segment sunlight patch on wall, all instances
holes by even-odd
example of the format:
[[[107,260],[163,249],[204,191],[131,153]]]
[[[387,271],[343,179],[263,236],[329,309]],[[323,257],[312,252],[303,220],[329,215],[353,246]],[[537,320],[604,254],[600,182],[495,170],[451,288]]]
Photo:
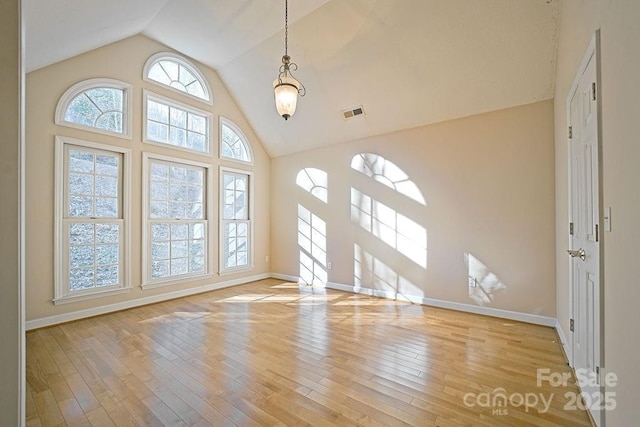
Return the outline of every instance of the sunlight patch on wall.
[[[386,186],[395,190],[409,198],[421,204],[426,206],[426,202],[420,190],[404,171],[395,164],[381,156],[371,153],[361,153],[354,156],[351,163],[351,168],[372,178],[376,181]]]
[[[299,260],[299,275],[301,283],[309,285],[325,286],[327,282],[326,255],[326,222],[302,205],[298,203],[298,245],[300,249]]]
[[[296,178],[296,184],[326,204],[328,200],[327,177],[327,173],[322,170],[314,168],[305,168],[300,170]]]
[[[507,289],[507,286],[483,263],[469,253],[465,253],[465,262],[468,268],[469,286],[468,296],[478,305],[483,306],[491,303],[494,299],[494,294],[500,291]]]
[[[358,225],[423,268],[427,268],[427,232],[424,227],[393,209],[352,187],[351,192],[351,214],[352,222]]]
[[[396,296],[401,295],[406,295],[412,297],[423,297],[425,292],[406,278],[399,274],[392,268],[365,250],[357,244],[354,244],[354,289],[367,288],[393,292]]]

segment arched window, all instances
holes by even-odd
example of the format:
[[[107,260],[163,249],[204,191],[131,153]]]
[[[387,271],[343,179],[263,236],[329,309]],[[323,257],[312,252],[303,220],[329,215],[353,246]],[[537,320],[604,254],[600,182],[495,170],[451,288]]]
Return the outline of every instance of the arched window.
[[[251,148],[245,136],[235,124],[229,120],[223,117],[220,117],[220,154],[221,158],[238,161],[246,163],[253,163],[253,158]]]
[[[167,87],[210,104],[212,103],[211,93],[207,81],[194,65],[184,58],[172,53],[158,53],[149,58],[144,68],[144,79]]]
[[[76,84],[67,90],[60,99],[56,109],[55,120],[56,124],[90,130],[96,132],[131,138],[131,85],[117,80],[109,79],[90,79]]]

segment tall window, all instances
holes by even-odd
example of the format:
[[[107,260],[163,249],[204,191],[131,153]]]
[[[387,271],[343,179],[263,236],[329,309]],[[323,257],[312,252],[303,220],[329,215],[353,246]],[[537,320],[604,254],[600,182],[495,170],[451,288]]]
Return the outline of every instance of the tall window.
[[[209,126],[211,114],[149,93],[145,91],[145,141],[159,143],[200,153],[210,153]]]
[[[123,82],[111,79],[91,79],[78,83],[67,90],[60,100],[57,106],[55,119],[57,124],[123,137],[131,138],[131,85]]]
[[[145,153],[145,237],[145,255],[146,269],[145,286],[196,276],[201,276],[208,273],[207,261],[209,240],[208,233],[207,181],[209,176],[209,165]]]
[[[144,70],[144,79],[166,87],[210,104],[211,100],[210,90],[206,80],[196,67],[190,62],[184,58],[178,55],[170,53],[159,53],[150,57],[145,65]]]
[[[65,138],[56,137],[57,172],[56,177],[57,232],[56,237],[56,289],[55,302],[59,303],[99,293],[118,291],[129,287],[125,262],[128,211],[125,194],[124,179],[128,176],[129,150]]]
[[[252,267],[252,228],[251,197],[252,175],[248,172],[225,168],[221,168],[221,237],[221,272],[231,272],[235,270],[247,269]]]
[[[245,163],[252,163],[253,159],[250,145],[244,135],[234,123],[224,117],[220,117],[220,158],[238,161]]]

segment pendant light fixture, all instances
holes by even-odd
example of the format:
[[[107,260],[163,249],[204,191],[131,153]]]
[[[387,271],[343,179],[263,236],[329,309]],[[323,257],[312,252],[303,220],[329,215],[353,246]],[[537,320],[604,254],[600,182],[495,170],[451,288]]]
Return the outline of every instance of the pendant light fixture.
[[[306,93],[306,89],[303,84],[294,78],[291,72],[296,71],[298,67],[295,63],[291,62],[291,58],[288,54],[288,0],[285,0],[285,50],[277,79],[273,83],[276,108],[279,114],[286,120],[294,114],[297,106],[297,99],[298,93],[302,98]]]

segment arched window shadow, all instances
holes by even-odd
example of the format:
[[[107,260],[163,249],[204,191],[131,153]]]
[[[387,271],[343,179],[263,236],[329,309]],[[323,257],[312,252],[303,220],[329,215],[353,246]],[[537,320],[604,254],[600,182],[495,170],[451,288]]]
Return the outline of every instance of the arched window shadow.
[[[409,203],[404,203],[402,199],[408,199],[426,208],[425,198],[418,187],[402,169],[392,162],[379,155],[368,153],[359,153],[352,158],[351,168],[373,179],[373,183],[354,184],[351,188],[351,221],[367,233],[359,235],[354,243],[354,285],[356,289],[370,287],[378,291],[382,291],[384,296],[392,296],[410,300],[414,297],[421,297],[424,293],[421,287],[412,282],[411,277],[415,278],[422,277],[427,267],[427,230],[418,220],[421,210],[419,206]],[[376,189],[377,183],[391,189],[399,196]],[[380,246],[377,242],[382,242],[385,246]]]
[[[322,170],[314,168],[305,168],[299,172],[296,178],[296,184],[318,199],[325,203],[328,203],[327,173]]]
[[[326,286],[328,278],[327,269],[327,238],[326,233],[327,226],[325,221],[308,207],[299,202],[297,220],[299,256],[299,279],[302,284],[322,287]],[[326,204],[328,199],[327,172],[314,168],[306,168],[299,171],[296,178],[296,185],[322,202]]]
[[[416,185],[403,170],[392,162],[379,155],[371,153],[361,153],[354,156],[351,163],[351,168],[364,174],[372,178],[376,181],[395,190],[399,193],[423,205],[427,205],[422,193]]]
[[[468,296],[478,305],[483,306],[493,302],[496,293],[507,289],[507,287],[496,274],[491,271],[487,266],[471,254],[465,252],[465,262],[467,266],[469,281],[469,287]]]

